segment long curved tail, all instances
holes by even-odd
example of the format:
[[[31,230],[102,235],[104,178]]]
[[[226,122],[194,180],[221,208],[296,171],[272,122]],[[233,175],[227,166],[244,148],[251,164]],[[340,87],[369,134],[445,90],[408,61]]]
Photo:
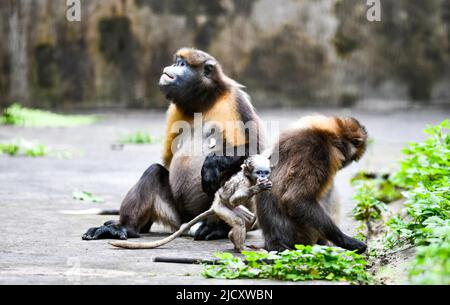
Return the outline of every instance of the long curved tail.
[[[214,210],[210,209],[200,214],[186,224],[181,225],[179,229],[168,237],[156,241],[148,242],[140,242],[118,241],[114,241],[110,242],[111,245],[117,247],[128,249],[150,249],[157,248],[170,242],[176,238],[182,235],[182,233],[199,221],[209,216],[214,214]]]
[[[63,210],[58,212],[62,214],[73,215],[119,215],[119,210],[114,209],[108,210],[101,209],[95,208],[91,208],[93,209],[75,210]]]

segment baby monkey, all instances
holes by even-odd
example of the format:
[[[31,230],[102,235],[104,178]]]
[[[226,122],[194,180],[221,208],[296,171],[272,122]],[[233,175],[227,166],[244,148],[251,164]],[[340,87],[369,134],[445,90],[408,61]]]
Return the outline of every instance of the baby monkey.
[[[143,242],[115,241],[109,243],[113,246],[130,249],[149,249],[156,248],[168,243],[178,237],[185,231],[198,222],[214,214],[232,227],[229,233],[229,238],[234,245],[234,250],[240,252],[244,246],[247,230],[251,229],[256,219],[255,215],[250,211],[252,204],[251,198],[257,194],[272,187],[272,183],[269,179],[271,168],[269,159],[261,155],[252,155],[241,165],[242,170],[234,175],[215,193],[213,202],[210,209],[202,213],[187,223],[180,226],[179,230],[167,237],[158,241],[148,242]]]

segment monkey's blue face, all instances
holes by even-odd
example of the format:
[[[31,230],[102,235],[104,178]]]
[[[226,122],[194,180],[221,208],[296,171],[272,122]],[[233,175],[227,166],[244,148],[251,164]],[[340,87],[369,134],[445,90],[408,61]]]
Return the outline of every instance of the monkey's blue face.
[[[264,180],[269,178],[271,171],[271,169],[270,160],[260,155],[253,155],[246,161],[248,167],[252,168],[251,175],[258,180]]]
[[[215,59],[203,52],[191,49],[181,49],[175,54],[174,64],[165,68],[160,78],[159,85],[160,89],[164,94],[168,100],[178,106],[181,111],[188,115],[192,115],[197,112],[202,112],[208,109],[225,91],[228,87],[224,81],[225,77],[222,75],[220,67]]]
[[[258,167],[253,170],[252,175],[258,179],[259,180],[261,180],[268,179],[270,175],[270,166],[269,168],[265,167]]]
[[[189,86],[198,81],[198,74],[183,58],[177,57],[174,64],[165,68],[164,69],[159,82],[159,86],[163,93],[165,93],[170,98],[176,98],[179,92],[184,92]]]

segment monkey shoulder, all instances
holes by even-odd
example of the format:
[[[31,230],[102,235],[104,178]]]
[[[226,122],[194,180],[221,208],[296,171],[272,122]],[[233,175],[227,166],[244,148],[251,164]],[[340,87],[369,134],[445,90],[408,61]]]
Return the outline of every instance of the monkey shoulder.
[[[243,188],[247,188],[251,186],[250,182],[248,180],[242,172],[240,171],[232,176],[229,180],[226,181],[219,191],[220,192],[224,194],[228,194],[231,195],[238,191],[239,189]]]

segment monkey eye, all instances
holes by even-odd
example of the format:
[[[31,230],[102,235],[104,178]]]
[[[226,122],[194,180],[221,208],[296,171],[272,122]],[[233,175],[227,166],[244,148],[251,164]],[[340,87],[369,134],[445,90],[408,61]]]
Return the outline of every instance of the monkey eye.
[[[212,65],[205,65],[204,70],[205,75],[208,76],[212,73],[213,69],[214,69]]]
[[[179,58],[177,58],[175,64],[175,66],[179,66],[183,67],[187,64],[186,63],[183,59]]]
[[[352,139],[351,142],[354,146],[358,146],[361,145],[362,141],[358,139]]]

